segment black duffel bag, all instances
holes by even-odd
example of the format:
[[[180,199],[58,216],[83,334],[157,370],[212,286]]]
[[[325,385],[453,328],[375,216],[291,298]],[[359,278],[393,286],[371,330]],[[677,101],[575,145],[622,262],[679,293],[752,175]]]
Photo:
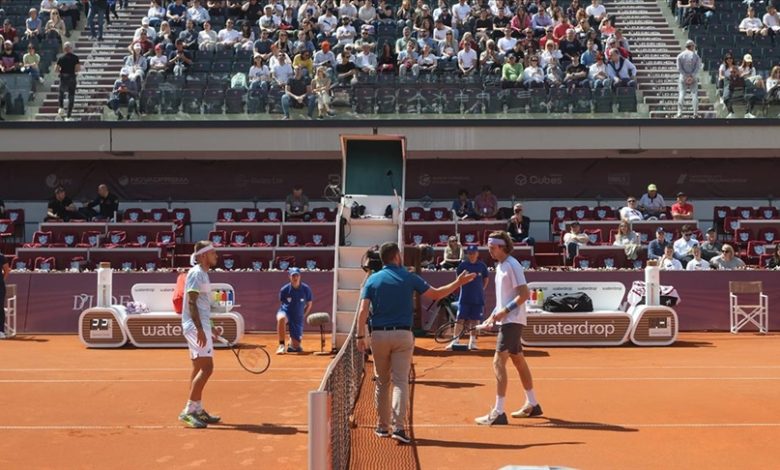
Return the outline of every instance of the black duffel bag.
[[[586,293],[580,292],[553,294],[546,298],[543,303],[543,310],[549,312],[561,313],[584,312],[593,312],[593,306],[592,300]]]

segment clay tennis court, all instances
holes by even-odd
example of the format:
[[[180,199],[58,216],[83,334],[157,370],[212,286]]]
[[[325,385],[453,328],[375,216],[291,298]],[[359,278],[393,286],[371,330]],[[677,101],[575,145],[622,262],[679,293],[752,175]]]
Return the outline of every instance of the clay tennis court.
[[[676,346],[665,348],[536,348],[526,351],[545,418],[511,421],[508,427],[484,428],[473,425],[473,418],[488,411],[495,398],[489,337],[481,339],[482,352],[446,353],[426,338],[417,342],[413,396],[413,447],[373,437],[372,391],[364,387],[358,404],[352,468],[492,469],[510,464],[567,466],[577,468],[776,468],[774,445],[780,438],[780,407],[777,402],[780,379],[780,335],[681,334]],[[298,469],[306,468],[307,438],[307,393],[318,386],[331,356],[273,356],[271,369],[259,378],[242,371],[229,351],[217,352],[215,373],[203,399],[209,410],[222,415],[225,424],[204,430],[185,429],[175,419],[185,400],[188,371],[185,350],[172,349],[86,350],[75,336],[26,336],[1,344],[0,387],[4,408],[0,431],[0,468],[231,468]],[[512,377],[507,403],[512,410],[524,401],[519,381]],[[272,335],[249,335],[247,341],[272,347],[275,342]],[[303,345],[310,351],[319,348],[319,339],[310,338]]]

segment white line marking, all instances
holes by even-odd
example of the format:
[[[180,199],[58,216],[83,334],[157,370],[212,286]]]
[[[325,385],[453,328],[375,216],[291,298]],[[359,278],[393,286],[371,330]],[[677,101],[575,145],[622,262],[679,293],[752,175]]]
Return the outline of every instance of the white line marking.
[[[0,431],[7,431],[30,430],[36,431],[59,430],[153,430],[176,429],[186,429],[185,425],[1,425]],[[273,424],[263,425],[261,424],[256,426],[250,426],[254,428],[269,428],[269,430],[278,427],[297,428],[300,430],[304,430],[308,428],[308,424]],[[217,429],[229,429],[233,427],[229,424],[222,424],[208,426]],[[235,426],[238,430],[249,426]]]
[[[193,368],[0,368],[0,372],[78,372],[118,372],[139,371],[143,372],[166,371],[185,371],[189,372]],[[273,370],[277,371],[309,371],[313,370],[318,371],[324,371],[326,367],[274,367]],[[215,367],[220,371],[243,371],[243,369],[239,368]]]
[[[752,427],[767,428],[771,428],[780,427],[780,423],[638,423],[617,423],[613,424],[601,423],[581,423],[576,422],[568,423],[556,423],[549,422],[545,423],[525,424],[514,424],[507,426],[501,426],[501,429],[524,428],[597,428],[609,429],[620,428],[748,428]],[[414,422],[413,429],[424,428],[478,428],[485,429],[485,426],[474,424],[421,424]],[[360,428],[369,428],[373,429],[376,425],[359,425]]]
[[[697,381],[701,380],[710,381],[771,381],[780,380],[780,377],[535,377],[534,380],[541,381],[684,381]],[[0,383],[121,383],[179,382],[188,382],[187,378],[167,379],[127,379],[117,378],[115,379],[0,379]],[[257,378],[255,379],[213,379],[209,382],[320,382],[322,378],[289,378],[279,379]],[[493,382],[495,378],[460,378],[452,381],[445,378],[429,379],[423,376],[417,376],[415,381],[420,382],[447,383],[452,382],[458,383],[467,382]],[[509,381],[519,381],[519,378],[510,378]]]
[[[0,379],[0,383],[76,383],[133,383],[168,382],[190,382],[185,378],[183,379]],[[258,378],[254,379],[211,379],[208,383],[215,382],[317,382],[321,382],[321,378],[282,379]]]

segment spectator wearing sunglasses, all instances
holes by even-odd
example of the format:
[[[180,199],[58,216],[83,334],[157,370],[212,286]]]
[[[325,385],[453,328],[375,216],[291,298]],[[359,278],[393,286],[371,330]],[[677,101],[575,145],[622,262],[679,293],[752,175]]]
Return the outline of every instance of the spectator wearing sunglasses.
[[[620,215],[620,219],[630,222],[638,221],[642,221],[644,218],[641,212],[637,208],[637,200],[633,195],[627,198],[626,206],[620,209],[619,213]]]
[[[699,242],[692,235],[692,228],[688,225],[684,225],[681,229],[681,237],[673,243],[674,253],[674,257],[678,260],[685,266],[694,258],[693,251],[694,246],[698,246]]]
[[[721,254],[713,258],[709,263],[715,268],[721,270],[743,269],[746,265],[740,258],[736,256],[734,249],[730,244],[724,244],[721,251]]]
[[[512,239],[512,241],[525,243],[532,246],[535,244],[535,240],[529,236],[530,218],[524,215],[523,210],[523,206],[520,202],[514,205],[513,212],[515,214],[510,217],[506,230]]]

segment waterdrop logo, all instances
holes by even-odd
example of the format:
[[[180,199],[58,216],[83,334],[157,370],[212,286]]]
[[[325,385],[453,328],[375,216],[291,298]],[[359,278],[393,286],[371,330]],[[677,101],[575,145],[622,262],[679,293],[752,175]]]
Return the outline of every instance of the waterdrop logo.
[[[56,174],[49,174],[46,178],[45,182],[47,187],[52,188],[52,189],[56,187],[58,182],[58,179]]]
[[[419,176],[418,180],[418,184],[423,187],[427,187],[430,186],[432,179],[430,175],[431,174],[424,173]]]
[[[125,175],[119,177],[118,181],[121,186],[127,186],[129,183],[129,177]]]

